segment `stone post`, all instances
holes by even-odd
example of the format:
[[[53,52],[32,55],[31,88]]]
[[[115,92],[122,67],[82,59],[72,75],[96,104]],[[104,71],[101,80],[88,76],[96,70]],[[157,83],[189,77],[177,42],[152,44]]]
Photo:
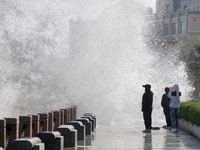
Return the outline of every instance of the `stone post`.
[[[71,117],[70,121],[73,121],[73,116],[74,108],[72,107],[70,107]]]
[[[41,113],[37,114],[40,116],[40,132],[45,131],[49,131],[49,121],[48,123],[49,118],[49,114],[47,113]]]
[[[6,140],[7,144],[10,142],[11,142],[19,137],[18,135],[19,131],[18,120],[17,118],[4,118],[6,121],[6,134],[7,142]]]
[[[59,110],[55,110],[54,112],[53,110],[54,118],[54,130],[58,128],[60,125],[60,119],[61,121],[60,117],[61,115],[59,114],[61,114]]]
[[[70,107],[71,117],[70,121],[72,121],[76,120],[76,107],[78,106],[73,105]]]
[[[63,119],[64,117],[64,122],[63,123],[64,125],[68,123],[68,109],[66,108],[60,110],[63,110],[64,114]]]
[[[72,121],[76,120],[77,118],[76,117],[77,111],[77,107],[78,106],[74,105],[72,107]]]
[[[60,125],[64,125],[64,110],[60,110]]]
[[[65,108],[67,109],[67,122],[70,122],[71,118],[70,108],[69,107]]]
[[[35,137],[40,131],[40,127],[39,129],[40,125],[40,116],[38,115],[32,115],[32,136]]]
[[[30,137],[31,139],[32,135],[32,116],[19,116],[19,138],[28,137]]]
[[[1,119],[0,122],[0,147],[4,148],[5,150],[6,146],[6,121],[3,119]]]
[[[72,116],[71,118],[72,114],[72,110],[71,107],[66,108],[68,109],[68,122],[72,121]]]
[[[49,113],[49,131],[54,131],[54,116],[53,112],[49,112],[48,115]]]

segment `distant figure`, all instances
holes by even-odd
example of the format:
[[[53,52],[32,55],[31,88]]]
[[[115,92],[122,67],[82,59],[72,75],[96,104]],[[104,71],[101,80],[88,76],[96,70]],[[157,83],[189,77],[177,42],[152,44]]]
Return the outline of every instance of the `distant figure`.
[[[178,110],[180,106],[180,100],[181,92],[179,92],[179,88],[178,84],[175,84],[170,90],[168,94],[168,96],[170,99],[170,109],[171,125],[171,130],[172,132],[176,132],[178,129],[178,111],[180,110]]]
[[[169,92],[169,88],[167,86],[165,89],[165,94],[162,95],[161,104],[161,105],[163,108],[163,112],[165,116],[166,123],[166,127],[165,125],[164,128],[169,129],[171,129],[171,125],[170,110],[170,98],[167,96]]]
[[[147,132],[145,133],[151,132],[152,124],[152,117],[151,119],[152,112],[153,106],[152,108],[153,100],[153,92],[151,90],[151,85],[149,84],[144,85],[143,86],[145,89],[145,93],[143,94],[142,101],[142,110],[140,111],[143,111],[143,116],[145,127],[146,129],[142,132]]]

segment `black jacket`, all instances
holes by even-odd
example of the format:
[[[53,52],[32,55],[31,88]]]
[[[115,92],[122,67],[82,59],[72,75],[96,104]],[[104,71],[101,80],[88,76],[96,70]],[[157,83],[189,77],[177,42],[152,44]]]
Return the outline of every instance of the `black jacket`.
[[[142,101],[142,111],[152,111],[153,107],[152,108],[153,100],[153,92],[150,90],[145,90],[145,93],[143,94]]]
[[[168,94],[163,94],[161,102],[161,107],[162,105],[163,109],[168,109],[170,104],[170,98],[166,95]]]

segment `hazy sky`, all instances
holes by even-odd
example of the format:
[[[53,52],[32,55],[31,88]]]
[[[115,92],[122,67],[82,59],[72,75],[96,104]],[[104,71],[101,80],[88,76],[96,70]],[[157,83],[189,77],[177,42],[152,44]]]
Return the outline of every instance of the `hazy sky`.
[[[154,9],[155,9],[156,1],[157,0],[147,0],[146,2],[146,6],[151,7]]]
[[[108,9],[109,9],[109,7],[122,0],[69,0],[67,1],[70,5],[69,4],[69,9],[72,13],[77,14],[77,17],[86,18],[95,18],[99,15],[100,15],[103,10]],[[151,7],[155,13],[155,1],[157,0],[137,0],[139,4],[140,3],[146,7]],[[88,5],[85,5],[86,4]]]
[[[22,9],[26,10],[27,8],[27,12],[28,14],[31,10],[33,13],[33,14],[42,13],[49,5],[49,8],[54,8],[50,10],[55,14],[62,13],[66,15],[64,16],[67,16],[72,19],[78,18],[89,19],[94,19],[98,17],[101,13],[103,11],[107,9],[113,5],[117,3],[122,0],[41,0],[36,0],[32,1],[24,0],[17,0],[18,2],[15,1],[16,0],[12,0],[10,1],[14,1],[17,3],[20,3]],[[142,4],[143,6],[150,7],[155,11],[155,1],[157,0],[132,0]]]

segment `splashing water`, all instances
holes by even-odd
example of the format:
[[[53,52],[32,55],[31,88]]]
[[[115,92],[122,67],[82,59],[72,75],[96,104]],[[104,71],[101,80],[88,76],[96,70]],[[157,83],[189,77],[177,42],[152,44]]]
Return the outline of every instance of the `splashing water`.
[[[137,121],[142,121],[141,104],[141,98],[144,91],[142,85],[148,83],[152,84],[152,90],[154,93],[154,101],[153,120],[157,121],[164,120],[160,103],[165,86],[171,86],[176,83],[178,83],[183,94],[180,100],[184,101],[188,99],[192,88],[189,84],[185,70],[184,64],[180,62],[176,64],[173,62],[178,59],[178,55],[166,56],[162,59],[155,54],[146,47],[142,33],[145,32],[145,5],[145,1],[135,2],[130,0],[98,1],[47,0],[41,1],[37,0],[32,2],[25,0],[11,0],[7,1],[0,1],[0,38],[1,65],[0,92],[1,98],[0,113],[0,117],[16,116],[47,111],[69,105],[73,104],[78,106],[78,114],[79,116],[86,112],[92,112],[97,116],[99,123],[131,123]]]

